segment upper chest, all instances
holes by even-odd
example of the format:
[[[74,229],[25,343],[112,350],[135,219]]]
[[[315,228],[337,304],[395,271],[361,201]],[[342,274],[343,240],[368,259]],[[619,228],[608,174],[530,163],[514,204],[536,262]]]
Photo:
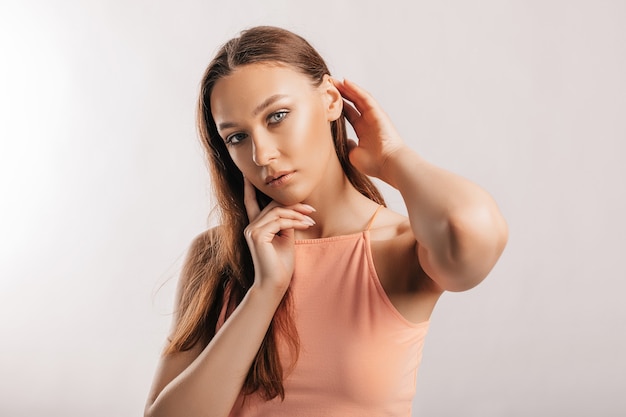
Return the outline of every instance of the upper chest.
[[[424,273],[417,260],[415,241],[409,228],[381,228],[364,233],[310,241],[297,245],[296,256],[296,268],[292,285],[296,289],[303,309],[310,304],[317,309],[325,309],[320,305],[341,303],[349,314],[362,317],[360,310],[372,307],[377,308],[383,303],[387,309],[391,304],[392,312],[413,323],[420,323],[428,320],[440,293],[435,290],[431,280]]]

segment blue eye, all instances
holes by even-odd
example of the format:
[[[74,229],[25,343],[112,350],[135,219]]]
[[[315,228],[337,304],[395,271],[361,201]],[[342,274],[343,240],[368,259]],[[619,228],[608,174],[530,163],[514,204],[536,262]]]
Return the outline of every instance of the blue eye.
[[[289,111],[284,110],[282,110],[271,114],[268,118],[268,122],[271,124],[279,123],[280,122],[287,116],[288,112]]]
[[[226,144],[236,144],[242,141],[246,136],[246,134],[242,133],[235,133],[228,136],[227,135],[226,141],[225,139]]]

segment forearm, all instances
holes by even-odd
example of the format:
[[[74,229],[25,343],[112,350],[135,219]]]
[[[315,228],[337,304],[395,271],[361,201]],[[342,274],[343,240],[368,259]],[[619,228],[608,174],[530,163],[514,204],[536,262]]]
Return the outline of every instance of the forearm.
[[[239,305],[207,346],[193,362],[161,391],[155,400],[147,409],[146,416],[157,417],[183,416],[192,417],[227,416],[240,393],[250,367],[256,355],[282,297],[280,291],[265,291],[253,286]]]
[[[431,164],[406,146],[390,155],[381,170],[383,180],[399,190],[405,202],[413,232],[419,246],[420,261],[429,271],[443,288],[456,291],[470,288],[482,280],[493,266],[504,248],[507,236],[506,225],[495,202],[487,192],[477,185],[462,177]]]

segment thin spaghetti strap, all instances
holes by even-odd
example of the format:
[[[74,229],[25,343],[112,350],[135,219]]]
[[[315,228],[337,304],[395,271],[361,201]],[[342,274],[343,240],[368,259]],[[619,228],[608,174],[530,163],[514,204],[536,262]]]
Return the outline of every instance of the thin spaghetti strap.
[[[369,231],[376,217],[380,210],[383,206],[381,205],[379,205],[372,216],[367,225],[365,230],[368,231]]]

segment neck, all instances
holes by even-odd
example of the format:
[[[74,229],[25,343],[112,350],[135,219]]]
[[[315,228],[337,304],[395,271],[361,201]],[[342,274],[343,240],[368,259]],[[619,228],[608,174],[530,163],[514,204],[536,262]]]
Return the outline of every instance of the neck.
[[[377,206],[375,202],[366,197],[356,190],[345,175],[341,175],[336,184],[328,184],[328,187],[319,187],[320,192],[310,196],[304,203],[309,204],[317,210],[310,215],[315,221],[316,225],[306,230],[296,232],[296,239],[312,239],[344,235],[363,231]]]

